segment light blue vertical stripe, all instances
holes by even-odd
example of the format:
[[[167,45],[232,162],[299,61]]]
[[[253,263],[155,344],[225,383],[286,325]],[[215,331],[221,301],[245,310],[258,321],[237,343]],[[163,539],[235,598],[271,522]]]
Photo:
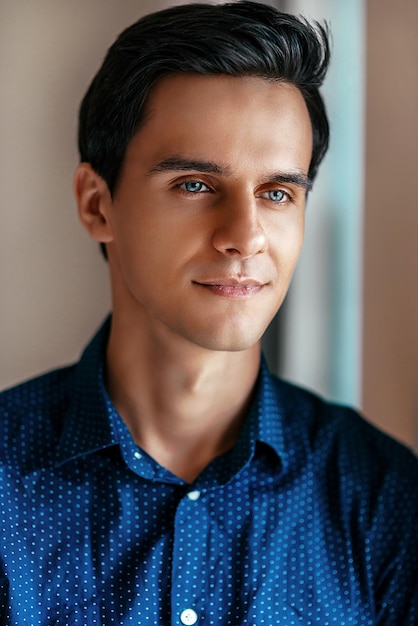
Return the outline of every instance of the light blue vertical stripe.
[[[312,388],[336,401],[357,405],[361,404],[362,356],[362,251],[364,168],[365,4],[362,0],[292,0],[286,3],[286,10],[313,19],[328,21],[332,32],[333,50],[330,69],[323,91],[330,119],[331,141],[329,152],[321,167],[314,191],[308,201],[306,239],[303,253],[289,296],[285,311],[285,328],[280,339],[280,350],[284,358],[280,374],[289,379]]]
[[[324,95],[329,103],[333,139],[328,162],[332,209],[335,214],[334,245],[334,255],[335,263],[332,278],[331,304],[332,308],[332,324],[330,340],[330,392],[332,397],[339,401],[361,404],[361,368],[362,358],[361,349],[362,327],[362,246],[364,183],[364,135],[365,35],[365,13],[363,0],[335,0],[330,3],[334,48],[334,58]]]

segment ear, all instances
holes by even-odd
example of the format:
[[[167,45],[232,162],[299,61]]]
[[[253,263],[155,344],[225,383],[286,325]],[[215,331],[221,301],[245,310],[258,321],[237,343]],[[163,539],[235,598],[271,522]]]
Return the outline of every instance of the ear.
[[[101,176],[94,171],[90,164],[84,162],[78,165],[74,177],[74,192],[78,207],[79,217],[83,225],[93,239],[99,242],[107,243],[113,240],[112,230],[109,219],[109,212],[112,207],[112,199],[107,185]]]

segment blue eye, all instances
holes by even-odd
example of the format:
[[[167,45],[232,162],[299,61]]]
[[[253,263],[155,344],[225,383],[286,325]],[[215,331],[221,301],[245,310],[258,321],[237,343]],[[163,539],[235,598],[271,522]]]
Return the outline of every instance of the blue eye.
[[[287,199],[288,199],[288,194],[282,190],[278,189],[276,190],[272,190],[268,191],[268,196],[271,201],[276,202],[282,202]]]
[[[199,181],[190,180],[179,184],[179,188],[184,189],[186,192],[191,193],[198,193],[205,192],[209,191],[209,188],[203,183]]]

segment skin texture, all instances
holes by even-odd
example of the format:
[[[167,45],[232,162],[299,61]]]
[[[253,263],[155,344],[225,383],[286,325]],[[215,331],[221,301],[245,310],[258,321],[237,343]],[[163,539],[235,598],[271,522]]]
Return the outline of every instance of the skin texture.
[[[105,183],[88,164],[80,164],[75,177],[75,190],[81,221],[95,240],[107,243],[113,298],[113,320],[107,355],[107,386],[112,399],[138,443],[168,469],[191,481],[210,460],[233,445],[252,394],[259,364],[259,340],[285,297],[303,242],[307,176],[312,150],[312,129],[303,97],[294,86],[253,77],[174,75],[160,80],[149,97],[146,123],[129,143],[119,182],[112,199]]]

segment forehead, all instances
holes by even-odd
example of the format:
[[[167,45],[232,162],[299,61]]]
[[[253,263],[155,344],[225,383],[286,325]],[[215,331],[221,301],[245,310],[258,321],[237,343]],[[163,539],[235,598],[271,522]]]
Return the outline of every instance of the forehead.
[[[153,88],[147,101],[145,122],[128,147],[126,155],[128,159],[134,146],[141,145],[148,158],[157,159],[176,153],[219,160],[221,153],[224,159],[232,161],[248,159],[262,163],[275,158],[280,154],[299,164],[300,169],[308,170],[312,149],[312,129],[308,111],[302,94],[296,87],[288,83],[268,80],[255,76],[235,77],[222,75],[210,76],[191,74],[174,74],[160,80]],[[293,161],[290,166],[297,165]]]

